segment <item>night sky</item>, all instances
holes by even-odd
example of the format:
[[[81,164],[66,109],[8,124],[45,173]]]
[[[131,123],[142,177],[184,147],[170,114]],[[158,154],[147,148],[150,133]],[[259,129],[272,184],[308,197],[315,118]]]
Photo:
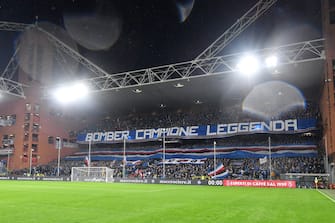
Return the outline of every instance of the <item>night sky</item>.
[[[0,0],[0,21],[31,23],[37,22],[62,27],[74,41],[78,47],[80,53],[110,73],[125,71],[190,60],[194,58],[216,39],[253,5],[258,1],[214,0],[134,0],[130,1],[120,0],[95,0]],[[235,53],[255,49],[319,38],[322,36],[321,29],[321,21],[320,2],[316,0],[279,0],[271,9],[244,32],[225,49],[223,54]],[[5,32],[0,32],[1,43],[0,64],[2,69],[9,59],[15,47],[15,42],[19,37],[20,33]]]
[[[37,23],[46,30],[50,31],[61,40],[80,52],[85,57],[110,74],[187,61],[194,59],[233,24],[239,18],[257,2],[257,0],[136,0],[129,1],[121,0],[0,0],[0,21],[27,23]],[[170,83],[142,86],[143,90],[142,94],[136,94],[130,88],[117,91],[100,92],[91,96],[90,102],[77,107],[77,112],[70,106],[69,111],[74,113],[91,111],[95,114],[99,111],[105,111],[125,114],[136,111],[151,112],[161,108],[161,104],[165,104],[164,109],[185,108],[194,106],[195,102],[200,100],[204,106],[211,104],[223,105],[239,103],[247,96],[253,84],[241,82],[239,78],[233,75],[219,77],[215,79],[196,79],[185,83],[185,87],[177,89]],[[322,38],[320,0],[279,0],[264,15],[259,18],[226,47],[220,55],[244,52],[310,40]],[[92,75],[71,58],[64,56],[66,63],[60,65],[55,62],[51,70],[48,61],[56,59],[55,50],[50,42],[44,42],[29,30],[24,32],[0,31],[0,70],[4,70],[18,43],[22,52],[18,58],[20,68],[43,85],[52,86],[59,84],[70,83],[75,79],[87,78]],[[297,87],[305,96],[307,100],[317,100],[317,93],[320,88],[318,79],[322,72],[319,66],[311,65],[296,67],[284,74],[288,77],[284,81]],[[35,70],[29,61],[32,57],[39,68]],[[308,75],[313,77],[309,81],[305,80]],[[262,80],[256,80],[254,84],[260,84]],[[271,97],[263,101],[274,101]],[[50,74],[44,68],[50,69]],[[58,103],[53,105],[58,108]],[[277,92],[270,88],[271,92]]]

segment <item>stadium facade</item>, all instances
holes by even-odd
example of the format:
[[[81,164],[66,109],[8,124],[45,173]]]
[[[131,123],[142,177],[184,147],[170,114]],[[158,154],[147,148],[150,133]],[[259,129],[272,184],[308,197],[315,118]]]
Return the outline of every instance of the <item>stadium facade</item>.
[[[332,170],[334,168],[335,156],[335,91],[335,47],[334,43],[335,35],[335,5],[334,1],[327,0],[322,2],[322,9],[323,33],[326,43],[325,53],[326,55],[324,79],[324,83],[322,96],[320,102],[320,110],[322,115],[323,125],[323,138],[331,166]]]
[[[17,98],[6,102],[2,104],[0,109],[1,119],[0,136],[2,140],[1,143],[0,156],[3,164],[7,165],[10,170],[27,168],[47,163],[53,160],[57,157],[56,141],[56,137],[61,137],[63,140],[63,148],[61,151],[62,157],[71,154],[77,149],[74,135],[69,135],[68,129],[76,128],[76,124],[63,116],[49,106],[47,102],[40,97],[43,93],[41,86],[38,82],[32,79],[20,70],[20,81],[28,85],[25,92],[27,98],[21,99]]]

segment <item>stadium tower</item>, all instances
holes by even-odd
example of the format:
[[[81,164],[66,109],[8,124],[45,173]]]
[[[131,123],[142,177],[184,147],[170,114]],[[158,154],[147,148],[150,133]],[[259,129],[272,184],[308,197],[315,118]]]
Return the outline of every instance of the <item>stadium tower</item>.
[[[54,69],[54,59],[52,55],[55,49],[43,35],[39,35],[37,30],[24,24],[10,24],[3,22],[1,28],[7,31],[22,31],[22,35],[16,47],[16,51],[7,66],[0,79],[2,83],[2,93],[0,112],[0,135],[1,143],[0,156],[3,163],[5,163],[9,170],[14,170],[26,168],[31,171],[35,166],[48,163],[56,159],[58,154],[56,142],[56,138],[60,137],[62,141],[61,150],[61,156],[65,156],[73,153],[77,149],[76,137],[71,131],[77,124],[70,119],[66,118],[57,107],[53,107],[43,97],[45,85],[49,85],[55,80],[51,79]]]
[[[320,101],[320,110],[322,115],[323,123],[323,142],[322,142],[325,146],[325,150],[328,156],[329,166],[329,172],[334,179],[335,148],[335,83],[335,41],[334,43],[335,35],[335,1],[331,0],[322,0],[322,11],[323,33],[325,40],[325,53],[326,59],[325,64],[324,85],[323,90],[322,97]]]
[[[56,138],[61,136],[62,142],[62,146],[61,155],[65,156],[74,152],[78,146],[75,143],[75,135],[71,134],[71,130],[75,128],[76,124],[62,115],[60,111],[53,107],[50,107],[48,102],[41,97],[43,90],[41,83],[30,75],[19,69],[19,82],[25,85],[24,91],[25,95],[24,98],[11,96],[2,104],[0,109],[1,119],[0,135],[2,146],[0,153],[1,159],[7,163],[10,170],[16,169],[31,168],[38,165],[48,163],[55,159],[58,153],[56,143]],[[30,58],[35,58],[34,53],[30,53]]]

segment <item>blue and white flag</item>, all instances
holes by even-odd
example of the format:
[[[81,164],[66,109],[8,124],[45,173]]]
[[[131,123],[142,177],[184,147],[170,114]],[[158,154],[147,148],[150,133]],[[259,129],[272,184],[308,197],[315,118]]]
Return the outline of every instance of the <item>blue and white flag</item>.
[[[259,160],[260,164],[264,164],[267,163],[267,157],[265,156],[264,158],[260,158]]]

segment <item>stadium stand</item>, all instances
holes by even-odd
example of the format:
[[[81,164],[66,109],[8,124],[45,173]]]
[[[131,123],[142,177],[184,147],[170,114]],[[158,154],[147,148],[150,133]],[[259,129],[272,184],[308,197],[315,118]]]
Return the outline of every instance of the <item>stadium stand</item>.
[[[316,128],[293,134],[239,134],[228,137],[185,139],[179,139],[170,144],[166,144],[165,178],[172,179],[205,179],[211,177],[207,174],[215,168],[213,156],[213,141],[216,141],[216,165],[223,164],[223,177],[229,179],[280,179],[282,174],[289,173],[325,173],[323,154],[318,144],[320,140],[320,129],[318,125],[320,117],[315,105],[308,103],[305,109],[297,109],[273,118],[273,120],[295,118],[316,120]],[[107,116],[103,119],[79,132],[72,131],[72,134],[86,133],[92,131],[103,131],[181,126],[208,124],[218,123],[245,122],[255,121],[255,117],[242,113],[238,106],[231,106],[227,108],[213,109],[205,106],[191,110],[161,111],[139,116],[134,114],[114,118]],[[132,178],[163,178],[162,153],[162,141],[151,141],[131,142],[127,143],[127,155],[126,176]],[[106,166],[114,169],[114,177],[119,178],[123,177],[123,142],[117,143],[97,143],[93,145],[93,149],[91,154],[92,166]],[[84,166],[84,159],[87,155],[87,144],[80,144],[81,150],[61,160],[60,171],[61,176],[70,176],[71,168],[75,166]],[[33,169],[33,174],[38,174],[44,176],[55,176],[57,172],[57,162],[54,161],[48,165],[38,166]],[[271,174],[269,168],[269,137],[271,137]],[[12,172],[14,176],[24,174],[28,170],[20,170]],[[268,158],[264,163],[259,161],[264,157]]]

